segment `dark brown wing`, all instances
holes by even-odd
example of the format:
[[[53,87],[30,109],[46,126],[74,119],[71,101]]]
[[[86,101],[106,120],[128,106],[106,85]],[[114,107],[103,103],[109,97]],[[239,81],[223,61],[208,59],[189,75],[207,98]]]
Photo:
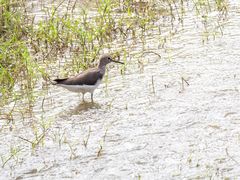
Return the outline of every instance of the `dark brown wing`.
[[[59,79],[55,79],[54,81],[58,84],[75,85],[92,85],[96,84],[96,82],[100,79],[102,79],[103,75],[104,74],[101,74],[99,69],[90,69],[84,72],[83,72],[76,76],[71,78]]]

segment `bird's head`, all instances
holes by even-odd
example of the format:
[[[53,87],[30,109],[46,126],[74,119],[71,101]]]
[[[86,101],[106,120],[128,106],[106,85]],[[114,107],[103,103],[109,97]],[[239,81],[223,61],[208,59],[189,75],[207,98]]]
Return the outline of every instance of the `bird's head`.
[[[113,60],[113,59],[110,55],[106,54],[102,56],[101,56],[99,64],[99,67],[103,67],[112,62],[123,64],[125,63],[122,62]]]

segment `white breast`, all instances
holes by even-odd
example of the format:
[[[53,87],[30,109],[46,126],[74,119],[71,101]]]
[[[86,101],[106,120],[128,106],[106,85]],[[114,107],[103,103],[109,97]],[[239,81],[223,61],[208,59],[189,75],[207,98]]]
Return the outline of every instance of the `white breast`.
[[[57,84],[57,85],[69,90],[70,91],[79,93],[79,92],[83,93],[90,92],[88,93],[93,93],[94,90],[100,85],[101,81],[102,80],[98,80],[95,85],[71,85]]]

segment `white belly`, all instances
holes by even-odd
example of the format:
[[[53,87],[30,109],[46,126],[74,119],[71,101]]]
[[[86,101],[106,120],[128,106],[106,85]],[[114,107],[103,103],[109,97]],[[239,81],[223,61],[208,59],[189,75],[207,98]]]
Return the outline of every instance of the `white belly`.
[[[78,92],[83,93],[87,93],[85,92],[93,93],[94,90],[100,85],[101,81],[102,80],[98,80],[96,84],[94,85],[71,85],[57,84],[57,85],[69,90],[70,91],[80,93]]]

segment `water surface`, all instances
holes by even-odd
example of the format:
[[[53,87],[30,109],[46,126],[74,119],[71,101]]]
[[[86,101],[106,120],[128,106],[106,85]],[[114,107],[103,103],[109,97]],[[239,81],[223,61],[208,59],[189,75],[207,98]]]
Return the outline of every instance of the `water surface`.
[[[128,64],[125,74],[121,75],[119,65],[110,65],[108,69],[108,82],[101,85],[94,93],[94,104],[90,103],[90,94],[84,98],[89,102],[83,103],[80,96],[59,87],[51,86],[46,96],[39,96],[39,101],[33,109],[34,118],[17,121],[11,127],[5,123],[1,129],[0,140],[0,153],[3,157],[7,157],[11,147],[20,147],[20,155],[8,162],[0,171],[1,179],[138,179],[203,179],[212,178],[216,179],[240,177],[240,155],[239,151],[240,137],[239,119],[240,105],[240,73],[239,52],[240,23],[239,2],[232,1],[229,5],[229,10],[226,19],[221,20],[223,36],[219,32],[215,37],[211,36],[207,39],[204,35],[204,26],[192,12],[185,14],[183,26],[179,25],[172,31],[176,34],[169,39],[163,48],[159,47],[159,37],[154,35],[146,36],[146,46],[160,54],[161,58],[154,54],[148,52],[141,58],[128,57]],[[36,120],[39,127],[45,127],[47,134],[37,148],[33,150],[30,143],[20,138],[33,139]],[[136,44],[136,51],[142,48],[142,44]],[[188,82],[189,86],[185,83],[182,87],[182,77]],[[41,134],[43,128],[39,128],[35,134]],[[215,27],[214,22],[208,27]],[[40,104],[44,98],[44,105]],[[218,17],[213,14],[214,18]]]

